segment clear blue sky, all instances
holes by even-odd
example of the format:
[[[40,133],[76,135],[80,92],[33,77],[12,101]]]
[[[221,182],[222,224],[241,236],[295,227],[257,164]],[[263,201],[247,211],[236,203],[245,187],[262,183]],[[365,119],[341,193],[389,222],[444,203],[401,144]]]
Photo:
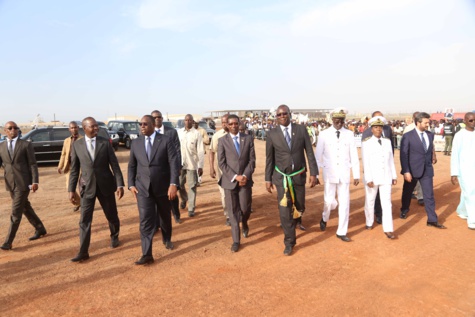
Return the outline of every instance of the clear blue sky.
[[[170,113],[202,113],[212,110],[231,108],[241,109],[270,108],[286,102],[292,108],[312,107],[319,108],[345,106],[352,112],[370,112],[376,108],[386,112],[437,111],[451,106],[457,111],[475,110],[475,0],[337,0],[321,1],[287,0],[186,1],[176,0],[95,0],[73,1],[47,0],[0,0],[0,87],[1,124],[10,119],[21,123],[32,119],[40,112],[42,119],[67,121],[91,115],[102,121],[113,115],[142,115],[156,109]]]

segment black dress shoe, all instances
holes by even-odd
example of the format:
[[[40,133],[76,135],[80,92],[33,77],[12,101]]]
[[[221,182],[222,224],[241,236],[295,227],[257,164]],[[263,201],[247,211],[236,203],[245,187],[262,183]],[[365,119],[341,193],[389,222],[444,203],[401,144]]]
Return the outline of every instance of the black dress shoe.
[[[365,226],[366,230],[372,230],[372,226]]]
[[[327,223],[321,219],[320,224],[320,228],[323,232],[324,230],[325,232],[326,228]]]
[[[407,215],[408,211],[401,211],[400,216],[401,219],[406,219],[407,217]]]
[[[166,249],[173,250],[174,246],[174,245],[171,241],[167,241],[166,243],[165,241],[165,245]]]
[[[31,241],[39,239],[40,237],[46,235],[47,233],[45,228],[40,229],[36,230],[34,235],[28,239]]]
[[[231,247],[231,252],[238,252],[239,248],[239,243],[233,243]]]
[[[182,220],[180,219],[175,219],[175,223],[180,224],[182,223]]]
[[[382,224],[382,218],[379,216],[375,217],[375,219],[376,223],[381,224]]]
[[[243,230],[242,228],[243,234],[242,232],[243,236],[243,237],[248,238],[249,234],[249,227],[247,226],[243,226]]]
[[[142,256],[139,260],[134,263],[137,265],[143,265],[150,264],[154,262],[154,260],[153,256]]]
[[[345,242],[350,242],[351,240],[350,238],[345,235],[337,235],[339,234],[336,235],[337,237],[338,238]]]
[[[300,222],[297,227],[301,230],[304,231],[306,231],[306,229]]]
[[[194,217],[195,213],[194,214],[194,210],[190,211],[188,211],[189,218],[190,217]]]
[[[227,218],[226,217],[225,226],[231,226],[230,220],[231,219]]]
[[[118,247],[120,243],[119,244],[119,240],[117,236],[113,236],[111,239],[111,241],[110,248],[114,248]]]
[[[423,199],[419,199],[418,202],[418,203],[420,206],[424,206],[424,200]]]
[[[293,248],[292,246],[285,246],[284,252],[283,252],[285,256],[290,256],[292,252]]]
[[[443,225],[437,222],[427,222],[427,226],[430,226],[435,227],[439,229],[445,229],[447,228]]]
[[[71,262],[81,262],[89,259],[89,254],[87,253],[85,254],[79,254],[74,258],[71,259]]]
[[[387,237],[387,238],[391,239],[395,239],[395,237],[393,233],[391,232],[385,232],[385,234]]]
[[[5,251],[10,250],[12,249],[12,245],[7,243],[5,243],[1,246],[0,247],[2,250],[7,250]]]
[[[183,200],[180,204],[180,209],[185,209],[186,207],[186,202],[183,202]]]

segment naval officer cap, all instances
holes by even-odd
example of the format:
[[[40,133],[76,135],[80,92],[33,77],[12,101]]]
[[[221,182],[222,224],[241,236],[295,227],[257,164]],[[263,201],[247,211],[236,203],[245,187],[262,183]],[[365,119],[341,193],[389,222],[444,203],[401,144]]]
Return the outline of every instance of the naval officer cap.
[[[340,108],[335,108],[335,109],[330,112],[332,118],[345,118],[348,111],[347,109],[343,107],[338,107]]]
[[[371,127],[376,126],[384,126],[387,122],[387,121],[384,117],[380,116],[376,116],[372,118],[371,118],[368,123]]]

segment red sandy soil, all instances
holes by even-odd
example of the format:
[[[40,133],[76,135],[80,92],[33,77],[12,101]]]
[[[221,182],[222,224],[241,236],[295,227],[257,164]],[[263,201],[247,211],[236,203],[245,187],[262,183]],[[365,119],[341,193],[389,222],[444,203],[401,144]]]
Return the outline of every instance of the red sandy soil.
[[[27,241],[34,231],[24,218],[13,245],[13,250],[0,252],[0,316],[284,316],[475,316],[475,265],[475,232],[467,229],[466,221],[458,218],[455,212],[460,196],[460,189],[450,183],[449,157],[438,154],[439,161],[436,165],[435,192],[439,220],[449,228],[443,231],[426,226],[426,212],[414,200],[407,220],[399,219],[402,175],[393,189],[393,212],[396,240],[387,239],[379,224],[372,231],[365,230],[363,184],[351,188],[351,214],[348,234],[353,241],[347,244],[335,237],[338,219],[334,210],[325,233],[319,230],[322,209],[323,187],[307,188],[307,209],[303,221],[308,231],[298,231],[297,245],[290,257],[283,256],[283,234],[279,226],[276,195],[267,193],[264,184],[265,142],[256,140],[257,160],[249,238],[243,239],[239,252],[232,254],[230,228],[225,226],[216,181],[209,177],[209,167],[206,161],[203,183],[198,189],[196,217],[190,219],[185,211],[182,224],[174,225],[173,238],[175,249],[169,252],[162,244],[160,235],[156,236],[153,254],[156,262],[148,266],[133,265],[141,254],[137,205],[129,191],[118,203],[121,224],[120,247],[111,250],[107,222],[98,203],[93,223],[90,260],[78,264],[69,262],[77,253],[79,245],[78,230],[79,213],[74,213],[67,199],[64,176],[58,174],[55,166],[40,166],[40,191],[30,195],[32,205],[45,224],[48,234],[39,240]],[[0,236],[3,240],[8,230],[11,202],[0,176]],[[126,180],[128,150],[121,148],[117,153]]]

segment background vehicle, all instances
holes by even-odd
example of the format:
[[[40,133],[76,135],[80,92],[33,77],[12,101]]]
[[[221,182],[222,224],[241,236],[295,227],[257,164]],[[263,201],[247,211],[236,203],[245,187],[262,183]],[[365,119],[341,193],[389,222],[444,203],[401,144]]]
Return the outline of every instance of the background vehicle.
[[[113,139],[117,138],[119,142],[124,144],[127,149],[130,149],[131,140],[136,139],[139,135],[140,131],[140,127],[138,121],[116,120],[112,120],[108,122],[108,127],[109,133]]]
[[[198,124],[198,126],[206,130],[207,134],[211,139],[215,132],[215,130],[210,127],[206,121],[199,121]]]
[[[176,127],[175,127],[177,130],[183,128],[184,126],[184,119],[178,119],[177,122]]]
[[[21,137],[21,139],[31,142],[35,151],[35,157],[38,163],[52,163],[59,162],[63,145],[65,139],[71,135],[69,131],[68,127],[40,127],[28,132],[28,133]],[[100,127],[98,133],[99,136],[109,139],[113,147],[117,150],[118,143],[114,144],[107,131],[107,129]],[[79,133],[84,136],[84,131],[81,126],[79,129]]]
[[[175,128],[175,127],[172,122],[168,121],[163,121],[162,124],[163,126],[172,127],[170,128]]]

